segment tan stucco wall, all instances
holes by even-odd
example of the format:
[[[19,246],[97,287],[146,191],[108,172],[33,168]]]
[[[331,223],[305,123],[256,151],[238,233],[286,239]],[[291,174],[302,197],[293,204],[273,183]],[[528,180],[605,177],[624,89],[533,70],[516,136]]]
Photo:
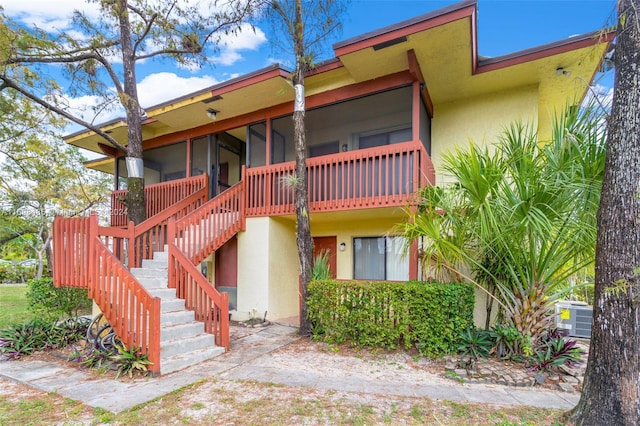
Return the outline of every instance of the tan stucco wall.
[[[247,320],[254,309],[261,315],[268,307],[268,297],[269,285],[267,272],[269,264],[269,217],[247,218],[246,223],[246,231],[238,233],[238,300],[237,313],[233,313],[233,320]]]
[[[298,314],[298,262],[295,235],[295,222],[267,217],[247,218],[245,232],[238,233],[238,301],[237,312],[233,314],[233,320],[246,320],[254,314],[262,318],[266,310],[268,319],[284,318]]]
[[[296,230],[294,221],[272,218],[269,223],[270,227],[269,252],[271,257],[269,268],[269,305],[268,318],[275,319],[291,317],[299,314],[299,260],[296,241]]]
[[[471,139],[476,143],[494,143],[506,127],[517,120],[536,126],[538,113],[538,97],[537,86],[528,86],[521,88],[485,96],[436,105],[432,125],[432,147],[431,156],[436,172],[436,182],[441,183],[451,181],[443,173],[441,167],[443,154],[454,149],[455,146],[466,147]]]

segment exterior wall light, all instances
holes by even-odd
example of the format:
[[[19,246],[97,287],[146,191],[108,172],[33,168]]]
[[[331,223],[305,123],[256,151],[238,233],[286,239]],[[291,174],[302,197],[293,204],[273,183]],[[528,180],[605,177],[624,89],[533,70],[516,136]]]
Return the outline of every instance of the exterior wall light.
[[[215,121],[217,116],[218,111],[212,108],[208,108],[210,109],[207,109],[207,116],[213,121]]]
[[[341,244],[340,242],[339,249],[341,251],[345,251],[346,249],[346,243],[342,242]]]

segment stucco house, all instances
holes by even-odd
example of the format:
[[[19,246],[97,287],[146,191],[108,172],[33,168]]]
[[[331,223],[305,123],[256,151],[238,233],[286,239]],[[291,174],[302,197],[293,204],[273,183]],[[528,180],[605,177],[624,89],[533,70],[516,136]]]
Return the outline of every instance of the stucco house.
[[[124,158],[90,130],[66,136],[67,143],[106,155],[87,166],[114,175],[111,227],[101,227],[95,218],[57,219],[54,229],[54,278],[56,285],[89,287],[90,294],[124,341],[149,351],[156,372],[166,373],[219,353],[218,347],[228,347],[228,310],[239,321],[254,315],[274,320],[298,316],[299,309],[299,279],[292,191],[285,179],[294,172],[294,157],[292,116],[294,92],[287,69],[274,65],[147,109],[143,124],[147,222],[134,227],[127,223],[126,210],[119,200],[127,186]],[[332,274],[339,279],[388,280],[406,281],[420,277],[416,243],[408,256],[402,256],[400,239],[389,232],[404,218],[403,210],[419,187],[438,184],[445,178],[438,172],[443,152],[470,139],[491,141],[513,120],[533,122],[542,138],[550,134],[552,114],[581,102],[608,48],[611,34],[591,33],[499,57],[482,57],[477,49],[477,1],[469,0],[335,44],[335,58],[321,63],[306,76],[307,136],[311,227],[317,251],[329,250]],[[126,145],[126,121],[114,119],[101,127]]]

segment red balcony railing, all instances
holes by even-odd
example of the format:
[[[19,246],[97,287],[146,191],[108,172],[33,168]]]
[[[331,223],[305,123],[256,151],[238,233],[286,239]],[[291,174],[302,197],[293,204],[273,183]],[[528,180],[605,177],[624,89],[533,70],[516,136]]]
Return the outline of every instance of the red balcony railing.
[[[330,211],[406,205],[419,187],[435,183],[435,171],[426,150],[420,143],[408,142],[307,159],[309,203],[312,212]],[[245,169],[245,177],[247,188],[246,216],[260,216],[294,214],[294,193],[291,181],[295,172],[295,163],[289,162],[275,165]]]
[[[145,194],[146,216],[150,218],[165,210],[171,206],[179,202],[187,197],[208,187],[208,174],[145,186]],[[128,220],[126,205],[122,201],[126,196],[127,190],[118,190],[111,193],[111,226],[127,226]],[[203,202],[209,196],[205,193]]]

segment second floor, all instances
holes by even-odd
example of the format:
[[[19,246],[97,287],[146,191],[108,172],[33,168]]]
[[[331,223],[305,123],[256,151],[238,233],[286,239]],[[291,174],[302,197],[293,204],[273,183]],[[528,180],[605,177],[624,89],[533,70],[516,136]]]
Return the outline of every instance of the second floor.
[[[586,34],[493,59],[480,56],[477,49],[476,1],[465,1],[334,45],[335,58],[317,65],[306,77],[306,99],[305,133],[310,205],[314,211],[350,210],[405,205],[419,187],[438,183],[447,178],[438,171],[443,153],[471,140],[490,144],[510,123],[520,120],[534,124],[541,139],[550,134],[552,115],[581,101],[608,47],[612,34]],[[167,198],[171,188],[187,187],[194,181],[205,179],[210,199],[241,180],[246,184],[246,208],[249,215],[291,214],[292,210],[295,149],[292,117],[294,92],[289,72],[277,64],[149,108],[142,126],[145,185],[161,189],[154,197]],[[106,155],[87,166],[114,175],[114,191],[126,189],[127,171],[123,154],[108,146],[94,132],[84,131],[66,137],[67,142]],[[127,121],[122,119],[103,124],[102,128],[125,145],[127,138]]]

